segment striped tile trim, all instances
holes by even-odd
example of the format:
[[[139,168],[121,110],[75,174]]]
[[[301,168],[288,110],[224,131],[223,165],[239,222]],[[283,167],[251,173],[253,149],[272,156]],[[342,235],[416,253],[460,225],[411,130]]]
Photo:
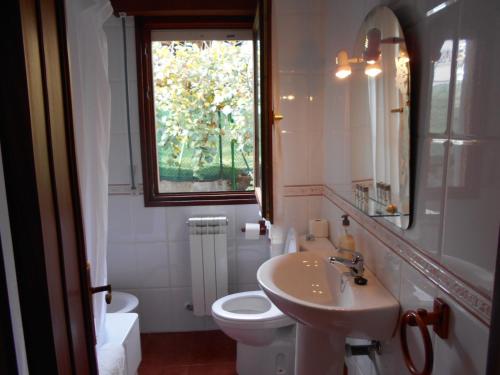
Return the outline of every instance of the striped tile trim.
[[[108,187],[108,195],[136,195],[143,194],[143,185],[139,184],[135,190],[131,189],[131,185],[127,184],[109,184]]]
[[[324,193],[324,185],[288,185],[283,187],[284,195],[286,197],[314,196],[322,196]]]

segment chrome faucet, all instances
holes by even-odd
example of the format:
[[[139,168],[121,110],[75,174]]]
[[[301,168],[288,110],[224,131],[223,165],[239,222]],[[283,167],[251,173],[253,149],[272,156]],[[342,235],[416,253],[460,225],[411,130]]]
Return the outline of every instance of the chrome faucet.
[[[351,276],[356,277],[362,277],[364,273],[364,259],[362,254],[358,252],[346,249],[339,248],[339,252],[348,252],[353,254],[353,257],[351,259],[334,256],[329,257],[329,263],[333,264],[338,263],[342,264],[349,268]]]

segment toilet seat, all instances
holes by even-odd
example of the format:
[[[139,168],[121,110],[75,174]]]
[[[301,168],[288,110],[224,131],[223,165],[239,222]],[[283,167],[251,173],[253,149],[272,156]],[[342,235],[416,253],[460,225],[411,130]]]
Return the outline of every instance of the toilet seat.
[[[232,326],[241,329],[278,328],[290,325],[295,323],[292,319],[281,312],[268,298],[263,291],[259,290],[232,294],[225,296],[214,302],[212,306],[212,316],[228,327]]]

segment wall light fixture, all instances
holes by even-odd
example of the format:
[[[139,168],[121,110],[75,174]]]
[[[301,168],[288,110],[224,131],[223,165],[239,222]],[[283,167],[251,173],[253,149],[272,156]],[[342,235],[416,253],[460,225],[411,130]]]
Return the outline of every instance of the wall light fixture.
[[[391,37],[382,39],[380,30],[376,28],[372,28],[367,32],[365,42],[363,54],[361,58],[349,58],[347,51],[341,50],[337,55],[336,61],[337,65],[335,75],[340,79],[346,78],[352,74],[352,69],[350,64],[366,63],[365,74],[370,77],[375,77],[382,73],[382,69],[380,64],[380,60],[382,56],[380,46],[382,44],[396,44],[403,43],[405,39],[398,37]],[[406,64],[409,60],[407,52],[403,50],[403,54],[401,57],[405,60]]]

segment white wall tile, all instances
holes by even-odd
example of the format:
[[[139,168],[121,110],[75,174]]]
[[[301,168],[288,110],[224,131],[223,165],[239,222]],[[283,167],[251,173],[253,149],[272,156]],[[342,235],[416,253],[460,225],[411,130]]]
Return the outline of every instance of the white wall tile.
[[[341,217],[344,213],[335,205],[331,201],[324,197],[321,197],[321,217],[327,219],[329,222],[329,236],[330,240],[335,244],[337,243],[339,235],[342,233],[341,228],[342,230],[341,221]]]
[[[126,196],[110,195],[108,202],[109,211],[108,216],[108,241],[111,242],[131,243],[134,239],[134,233],[132,225],[132,220],[131,201],[130,196]]]
[[[192,311],[186,310],[186,304],[192,303],[192,293],[190,287],[184,288],[172,288],[171,303],[172,331],[188,331],[201,330],[205,329],[205,324],[206,318],[195,316]]]
[[[228,259],[228,284],[233,284],[237,282],[238,273],[237,256],[237,251],[236,240],[234,239],[228,239],[227,249]]]
[[[138,286],[138,276],[137,261],[134,243],[110,243],[108,246],[107,260],[108,270],[108,279],[114,288],[134,288]]]
[[[323,144],[325,159],[323,165],[325,185],[332,186],[351,184],[350,151],[350,138],[349,133],[343,130],[325,129],[323,134],[324,134]]]
[[[130,163],[128,139],[127,134],[123,133],[124,134],[114,134],[111,138],[110,147],[109,170],[109,184],[130,184],[131,180],[130,171]]]
[[[303,134],[289,132],[282,134],[282,138],[283,166],[283,179],[284,185],[304,185],[308,184],[308,161],[306,156],[308,147],[307,140]]]
[[[125,91],[124,81],[110,81],[111,97],[111,133],[113,139],[115,134],[126,134],[127,132],[126,112]]]
[[[284,219],[286,227],[294,227],[298,234],[303,234],[307,233],[308,227],[308,218],[303,214],[308,212],[309,205],[308,197],[284,197]]]
[[[322,216],[321,210],[322,202],[323,198],[320,196],[310,196],[312,197],[308,197],[308,219],[324,218]]]
[[[237,282],[239,285],[244,284],[254,284],[257,282],[256,275],[257,270],[261,264],[269,258],[269,244],[265,241],[260,240],[250,241],[244,241],[238,242],[237,253]]]
[[[296,72],[305,73],[317,72],[322,69],[324,58],[324,50],[323,46],[324,34],[324,21],[320,14],[308,13],[284,13],[276,18],[277,27],[279,31],[278,42],[280,47],[278,50],[279,70],[282,72]]]
[[[395,254],[379,241],[372,236],[370,236],[370,242],[369,247],[364,251],[371,252],[374,256],[374,264],[372,265],[372,269],[385,288],[396,298],[399,296],[401,283],[401,258]]]
[[[256,282],[252,283],[244,284],[238,284],[237,286],[232,293],[236,293],[249,291],[253,291],[260,290],[260,287],[258,283]]]
[[[324,0],[304,2],[303,0],[276,0],[276,6],[274,10],[280,16],[284,14],[300,14],[302,15],[311,13],[316,14],[324,12],[325,6],[325,2]]]
[[[169,271],[167,246],[166,242],[153,243],[147,242],[135,242],[135,249],[137,260],[138,286],[142,288],[165,288],[170,286],[170,282]]]
[[[172,242],[169,242],[169,249],[170,271],[171,285],[174,287],[180,287],[191,286],[191,278],[190,255],[190,249],[188,241],[176,241]]]
[[[129,80],[129,108],[130,112],[131,132],[134,133],[139,133],[140,129],[139,120],[139,108],[138,89],[137,82],[133,80]]]
[[[442,254],[442,261],[449,268],[471,284],[476,286],[488,295],[492,295],[495,268],[496,252],[491,250],[496,248],[498,241],[500,214],[500,200],[493,197],[500,197],[500,171],[495,174],[494,170],[500,170],[498,166],[500,141],[496,140],[484,140],[478,141],[452,144],[449,149],[447,181],[447,197],[444,215],[444,234]]]
[[[308,83],[308,76],[304,74],[290,73],[281,73],[279,76],[279,100],[280,112],[284,117],[281,123],[280,123],[282,130],[292,133],[304,133],[309,124],[310,120],[308,117],[308,108],[309,104],[308,99],[309,94]]]
[[[319,132],[318,130],[313,130],[307,133],[307,158],[308,184],[323,184],[323,164],[324,160],[323,141],[323,133],[320,128]]]
[[[220,328],[215,322],[213,318],[211,317],[205,317],[205,324],[204,329],[207,330],[219,330]]]
[[[113,23],[113,25],[109,24],[105,25],[104,29],[107,37],[109,69],[108,70],[108,76],[110,81],[120,81],[124,79],[123,58],[123,41],[121,25]],[[117,21],[111,19],[108,21]]]
[[[436,336],[434,349],[435,355],[434,373],[441,375],[480,375],[485,374],[488,348],[488,342],[489,332],[487,327],[481,323],[443,293],[440,293],[440,298],[444,299],[450,306],[450,337],[444,341]]]
[[[131,25],[127,25],[126,31],[127,45],[127,53],[128,75],[128,79],[131,81],[137,81],[136,55],[135,38],[135,28]],[[133,17],[127,17],[127,19],[133,19]]]
[[[138,195],[136,196],[131,196],[132,216],[132,224],[134,232],[135,241],[140,242],[167,242],[167,229],[165,208],[161,207],[144,207],[144,195]]]
[[[173,326],[172,321],[172,312],[171,308],[172,302],[172,293],[171,289],[137,289],[132,291],[139,298],[139,304],[138,308],[141,332],[167,332],[171,330]]]
[[[409,265],[403,262],[401,266],[401,289],[398,297],[401,305],[401,314],[409,310],[415,310],[419,308],[424,308],[432,312],[433,299],[438,296],[438,288]],[[405,365],[402,354],[399,334],[400,328],[398,325],[397,330],[392,338],[382,343],[383,347],[382,354],[375,357],[375,366],[379,374],[387,374],[408,375],[410,374]],[[410,351],[415,364],[419,369],[423,364],[423,347],[419,332],[414,328],[411,327],[407,329],[407,334]],[[375,371],[367,366],[363,369],[363,363],[360,358],[352,358],[358,367],[359,374],[364,374],[367,370],[371,371]],[[431,330],[431,336],[432,342],[435,342],[434,334]],[[442,374],[435,371],[436,374]]]

